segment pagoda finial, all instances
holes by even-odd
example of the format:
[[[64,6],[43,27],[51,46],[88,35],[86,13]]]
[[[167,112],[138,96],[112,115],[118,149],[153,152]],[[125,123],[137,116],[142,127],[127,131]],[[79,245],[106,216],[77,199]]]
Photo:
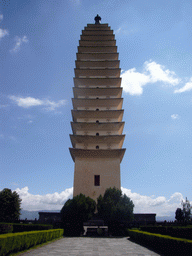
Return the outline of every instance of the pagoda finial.
[[[95,20],[95,24],[100,24],[101,18],[98,14],[97,15],[94,19]]]

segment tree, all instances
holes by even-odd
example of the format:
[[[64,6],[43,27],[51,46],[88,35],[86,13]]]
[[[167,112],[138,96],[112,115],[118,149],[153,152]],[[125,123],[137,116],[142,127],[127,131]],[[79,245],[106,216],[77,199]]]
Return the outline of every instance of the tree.
[[[16,191],[12,192],[11,189],[6,188],[1,191],[0,192],[0,222],[14,222],[18,220],[20,215],[20,209],[21,211],[20,205],[21,207],[21,201],[22,201]]]
[[[189,199],[188,201],[186,196],[186,201],[182,201],[183,211],[184,221],[187,222],[191,219],[191,208],[192,208],[190,204]]]
[[[184,217],[183,212],[181,208],[177,208],[176,212],[175,213],[175,218],[178,222],[182,222],[184,219]]]
[[[108,226],[109,230],[113,231],[114,227],[116,229],[115,233],[117,230],[117,225],[118,227],[123,223],[128,223],[133,220],[133,211],[134,205],[131,199],[124,194],[125,195],[122,195],[122,191],[114,187],[115,188],[108,188],[105,192],[103,197],[101,194],[97,200],[98,201],[97,206],[98,214],[105,222]]]
[[[188,201],[186,197],[186,201],[182,201],[182,203],[181,203],[183,207],[183,209],[179,208],[178,207],[175,213],[175,219],[179,222],[183,222],[181,221],[188,222],[191,220],[191,212],[192,206],[190,204],[189,199]]]
[[[96,204],[94,200],[82,194],[76,196],[72,199],[69,199],[65,204],[61,210],[61,218],[64,225],[64,229],[65,235],[75,236],[79,236],[82,231],[83,233],[83,223],[92,217],[94,213],[96,208]]]

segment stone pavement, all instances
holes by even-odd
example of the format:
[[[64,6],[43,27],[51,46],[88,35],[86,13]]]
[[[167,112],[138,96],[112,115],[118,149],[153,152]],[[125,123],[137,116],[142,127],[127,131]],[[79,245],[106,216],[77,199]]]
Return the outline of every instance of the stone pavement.
[[[19,254],[21,256],[33,256],[37,255],[38,256],[75,256],[124,256],[122,255],[131,256],[155,256],[160,255],[150,250],[124,238],[91,238],[85,237],[73,238],[65,237],[43,246],[35,249],[31,249],[30,251]]]

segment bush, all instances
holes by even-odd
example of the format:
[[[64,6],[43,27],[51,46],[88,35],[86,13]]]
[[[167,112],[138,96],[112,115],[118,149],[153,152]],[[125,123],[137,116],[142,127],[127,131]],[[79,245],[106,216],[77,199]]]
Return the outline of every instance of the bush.
[[[53,226],[51,225],[35,224],[23,224],[7,223],[0,223],[0,234],[13,233],[24,232],[33,231],[42,230],[46,230],[53,229]]]
[[[61,217],[63,224],[66,236],[80,236],[80,234],[84,233],[83,224],[83,222],[87,221],[89,219],[93,216],[96,206],[96,204],[94,200],[82,194],[80,194],[67,201],[61,210]]]
[[[12,224],[4,223],[0,223],[0,234],[12,233],[13,231],[13,225]]]
[[[53,226],[51,225],[35,224],[13,224],[13,233],[24,232],[33,231],[42,230],[46,230],[53,229]]]
[[[166,235],[179,238],[183,238],[192,240],[192,228],[191,226],[187,227],[177,227],[179,226],[173,227],[169,227],[163,226],[165,227],[157,226],[141,226],[140,229],[147,232],[159,234]]]
[[[53,230],[39,231],[25,232],[12,234],[8,234],[0,235],[0,256],[3,256],[8,254],[9,253],[21,251],[29,248],[38,244],[40,244],[54,239],[62,236],[63,234],[63,229],[57,229]]]
[[[133,220],[133,211],[134,205],[131,199],[126,196],[127,195],[122,195],[122,191],[114,187],[114,188],[107,188],[103,196],[101,195],[99,196],[97,200],[97,204],[98,216],[102,218],[105,222],[106,225],[110,222],[118,222],[120,223],[125,222],[129,222]]]
[[[146,232],[141,231],[137,230],[129,230],[129,234],[132,239],[143,245],[148,246],[165,254],[166,255],[192,255],[192,240],[190,240],[179,238],[172,237],[163,235]]]

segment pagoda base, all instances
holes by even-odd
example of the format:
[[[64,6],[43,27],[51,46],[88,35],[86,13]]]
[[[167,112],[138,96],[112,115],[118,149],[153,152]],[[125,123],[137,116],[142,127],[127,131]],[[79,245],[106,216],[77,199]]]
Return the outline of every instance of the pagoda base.
[[[73,196],[79,195],[81,193],[88,196],[96,201],[99,195],[104,195],[106,188],[111,188],[115,187],[120,189],[120,157],[108,158],[98,158],[90,157],[88,158],[76,157],[75,162],[74,185],[74,189]]]

